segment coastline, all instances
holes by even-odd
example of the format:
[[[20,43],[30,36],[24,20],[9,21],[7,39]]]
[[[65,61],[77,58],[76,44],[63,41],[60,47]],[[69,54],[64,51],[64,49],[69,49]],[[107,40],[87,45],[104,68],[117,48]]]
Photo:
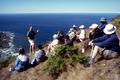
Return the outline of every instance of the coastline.
[[[84,69],[82,66],[78,64],[78,66],[76,65],[76,68],[78,68],[78,70],[75,69],[74,68],[70,67],[70,70],[74,70],[70,72],[70,71],[68,71],[69,73],[67,79],[69,79],[70,80],[70,78],[72,79],[72,75],[73,77],[76,77],[75,79],[79,78],[79,76],[81,77],[81,79],[85,80],[86,77],[85,78],[84,77],[81,77],[81,75],[86,76],[85,74],[88,74],[89,77],[90,77],[90,79],[93,78],[94,76],[92,77],[92,74],[93,72],[91,70],[93,70],[94,69],[96,71],[96,74],[93,75],[97,75],[99,78],[98,80],[102,79],[100,78],[102,76],[102,77],[106,77],[103,75],[102,74],[106,74],[106,75],[109,74],[108,77],[110,74],[113,75],[111,74],[112,72],[115,72],[113,70],[114,70],[116,71],[120,69],[118,67],[120,66],[118,66],[116,67],[117,63],[119,63],[120,62],[119,59],[113,59],[113,60],[109,60],[108,62],[107,60],[103,60],[104,61],[98,62],[98,64],[97,63],[94,65],[95,67],[89,69]],[[18,79],[17,77],[21,76],[21,78],[19,78],[19,79],[30,79],[30,78],[28,78],[31,75],[31,76],[33,75],[36,76],[37,75],[37,76],[40,76],[41,77],[41,75],[40,75],[41,73],[40,74],[37,74],[35,73],[36,71],[34,69],[31,69],[22,73],[20,73],[20,75],[18,74],[18,75],[13,74],[9,76],[11,80],[12,79],[12,77],[15,77],[16,79]],[[118,35],[120,35],[120,29],[119,29],[120,28],[119,25],[120,25],[120,17],[119,16],[113,19],[113,20],[110,22],[113,23],[115,26],[118,26],[117,28],[117,31],[119,32]],[[36,70],[41,70],[41,65],[43,69],[43,65],[45,63],[39,64],[37,67],[35,67]],[[64,80],[63,78],[66,76],[64,75],[65,73],[61,75],[58,80],[61,80],[61,79]],[[78,75],[79,72],[79,69],[81,69],[82,68],[83,70],[80,70],[81,73],[81,75]],[[43,46],[45,46],[44,48],[46,48],[46,47],[48,43],[43,44]],[[25,78],[22,77],[26,74],[29,74],[25,76],[29,76]],[[118,68],[118,69],[113,69],[113,67],[115,66],[115,68]],[[101,71],[101,73],[100,72],[97,72],[97,70]],[[101,68],[105,71],[102,71]],[[0,77],[3,72],[0,74]],[[86,72],[90,72],[90,74]],[[51,42],[51,41],[48,41],[48,42]],[[83,74],[82,74],[82,71],[83,71]],[[106,71],[106,73],[103,72]],[[109,73],[109,70],[111,73]],[[98,75],[101,74],[101,76]],[[52,80],[52,79],[49,79],[49,80]],[[99,68],[97,68],[99,66]],[[6,67],[8,69],[8,67]],[[76,74],[76,76],[74,74]],[[10,76],[12,76],[11,78]],[[3,80],[5,79],[3,78]],[[110,80],[112,80],[111,78]],[[80,67],[80,68],[77,67]],[[107,73],[108,70],[108,73]],[[43,72],[42,75],[43,75]],[[33,74],[36,74],[36,75]],[[4,76],[1,76],[4,77]],[[117,77],[120,78],[120,77]],[[116,23],[118,23],[116,24]],[[92,69],[90,70],[90,69]],[[96,69],[98,69],[96,70]],[[32,71],[32,70],[34,70]],[[44,76],[44,77],[46,77]],[[40,78],[38,77],[38,78]],[[71,77],[69,78],[69,77]],[[96,78],[98,78],[96,77]],[[48,80],[46,79],[46,80]],[[119,19],[119,20],[118,19]],[[115,21],[115,22],[114,21]],[[116,22],[117,21],[117,22]],[[112,63],[113,63],[113,64]],[[112,64],[112,65],[111,64]],[[110,65],[111,65],[111,66]],[[40,68],[39,67],[40,67]],[[67,73],[67,72],[66,72]],[[78,73],[77,73],[78,72]],[[72,74],[73,74],[73,75]],[[63,77],[62,77],[63,76]],[[91,77],[90,77],[91,76]],[[8,78],[9,79],[9,78]],[[83,79],[84,78],[84,79]],[[39,79],[38,79],[39,80]],[[103,80],[104,80],[104,79]]]

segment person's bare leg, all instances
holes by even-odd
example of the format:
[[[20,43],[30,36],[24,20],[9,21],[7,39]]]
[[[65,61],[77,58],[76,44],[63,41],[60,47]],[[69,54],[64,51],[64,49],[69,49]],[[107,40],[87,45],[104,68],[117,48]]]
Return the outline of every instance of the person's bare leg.
[[[97,46],[96,45],[93,49],[92,53],[91,54],[91,58],[93,58],[93,60],[96,56],[98,52],[99,47]]]
[[[82,49],[82,53],[85,53],[85,49],[83,47]]]
[[[32,47],[31,45],[29,49],[30,51],[30,56],[32,53]]]
[[[85,66],[86,67],[88,67],[94,63],[94,59],[96,56],[98,52],[99,48],[98,46],[94,46],[96,47],[92,48],[91,55],[88,62]]]
[[[35,53],[35,45],[32,45],[32,53]]]

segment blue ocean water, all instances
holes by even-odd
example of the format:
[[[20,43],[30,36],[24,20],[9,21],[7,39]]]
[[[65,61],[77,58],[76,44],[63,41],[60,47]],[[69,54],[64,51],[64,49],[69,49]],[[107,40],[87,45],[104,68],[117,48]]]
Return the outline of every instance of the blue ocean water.
[[[97,13],[82,13],[70,14],[66,13],[64,14],[60,14],[56,13],[58,14],[0,14],[0,31],[7,31],[11,32],[15,34],[14,43],[14,44],[16,47],[23,46],[26,50],[27,52],[29,48],[29,46],[28,48],[29,44],[27,38],[27,32],[29,28],[29,27],[31,24],[36,32],[37,28],[39,31],[39,33],[37,33],[36,38],[36,44],[42,44],[47,42],[51,40],[52,40],[52,35],[55,33],[60,30],[64,31],[66,33],[73,24],[77,24],[75,25],[80,26],[82,24],[83,24],[87,27],[88,27],[93,23],[98,23],[99,25],[99,20],[102,16],[103,17],[107,18],[108,21],[112,20],[115,17],[119,15],[120,15],[120,14],[110,13],[101,14]]]

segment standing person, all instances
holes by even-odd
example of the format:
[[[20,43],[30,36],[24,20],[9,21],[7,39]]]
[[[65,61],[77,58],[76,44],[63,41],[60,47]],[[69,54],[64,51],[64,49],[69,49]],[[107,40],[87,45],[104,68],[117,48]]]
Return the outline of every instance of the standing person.
[[[87,65],[84,66],[87,67],[88,67],[94,63],[94,59],[97,55],[99,53],[104,57],[102,58],[111,59],[109,58],[114,58],[118,56],[119,48],[119,40],[116,34],[116,27],[115,26],[111,24],[107,24],[103,30],[103,32],[106,34],[103,36],[95,39],[88,43],[92,46],[94,46],[91,52],[90,58]]]
[[[35,53],[35,44],[34,39],[36,34],[33,30],[31,25],[27,34],[28,40],[30,44],[30,49],[29,47],[30,53],[30,54]]]
[[[19,72],[24,70],[28,68],[29,66],[29,60],[28,56],[25,55],[25,53],[24,48],[19,48],[19,54],[16,59],[15,66],[9,69],[9,71],[18,71]]]

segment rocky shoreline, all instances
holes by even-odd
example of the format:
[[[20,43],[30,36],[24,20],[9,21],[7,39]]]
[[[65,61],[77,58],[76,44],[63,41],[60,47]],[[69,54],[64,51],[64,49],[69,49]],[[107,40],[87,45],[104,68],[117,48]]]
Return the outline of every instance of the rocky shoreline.
[[[13,43],[14,38],[14,34],[10,32],[0,32],[0,61],[3,61],[7,59],[10,55],[15,53],[15,47]]]

